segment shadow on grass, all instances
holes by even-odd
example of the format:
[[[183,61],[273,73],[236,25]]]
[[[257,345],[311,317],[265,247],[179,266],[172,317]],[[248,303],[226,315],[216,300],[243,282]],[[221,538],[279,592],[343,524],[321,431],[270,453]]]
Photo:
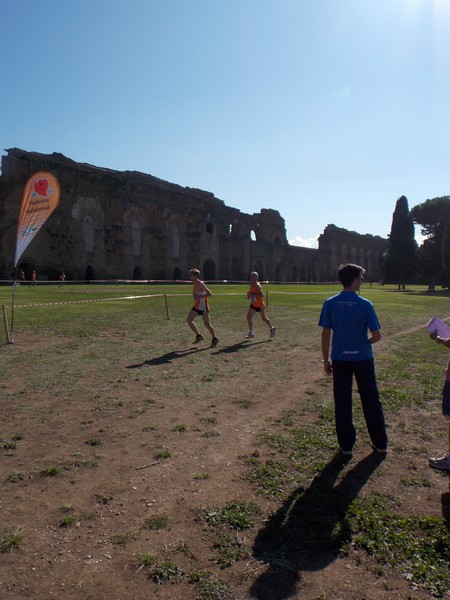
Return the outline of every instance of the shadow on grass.
[[[195,347],[176,351],[169,352],[163,355],[149,359],[141,363],[133,365],[129,365],[125,368],[131,369],[138,368],[145,366],[152,366],[170,363],[177,359],[183,358],[191,355],[196,353],[203,352],[210,349],[208,348],[201,348]]]
[[[223,347],[212,353],[213,354],[218,354],[231,353],[238,352],[244,349],[250,349],[255,346],[267,343],[272,341],[268,339],[256,342],[243,341],[232,345]]]
[[[345,517],[348,507],[383,460],[384,456],[372,453],[347,472],[338,484],[334,485],[341,471],[348,462],[340,455],[336,455],[314,479],[308,489],[300,488],[294,491],[277,513],[270,518],[264,528],[259,531],[253,547],[253,556],[258,560],[267,564],[267,568],[251,586],[251,597],[260,600],[281,600],[294,597],[302,571],[316,571],[324,568],[338,557],[343,546],[350,541],[351,535],[350,529]]]

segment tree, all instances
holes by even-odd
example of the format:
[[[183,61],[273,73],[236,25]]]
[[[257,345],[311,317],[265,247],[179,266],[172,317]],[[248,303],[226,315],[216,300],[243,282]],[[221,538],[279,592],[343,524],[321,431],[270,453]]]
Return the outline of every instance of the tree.
[[[429,282],[429,288],[433,290],[438,282],[445,286],[450,286],[450,196],[445,196],[427,200],[423,203],[416,206],[411,210],[412,217],[417,224],[421,225],[421,232],[426,238],[420,249],[420,262]]]
[[[415,272],[417,245],[415,238],[414,222],[408,207],[408,201],[405,196],[401,196],[397,201],[393,215],[390,235],[388,237],[388,245],[383,257],[383,264],[386,280],[397,283],[399,288],[404,288],[407,281],[412,282],[415,277]]]

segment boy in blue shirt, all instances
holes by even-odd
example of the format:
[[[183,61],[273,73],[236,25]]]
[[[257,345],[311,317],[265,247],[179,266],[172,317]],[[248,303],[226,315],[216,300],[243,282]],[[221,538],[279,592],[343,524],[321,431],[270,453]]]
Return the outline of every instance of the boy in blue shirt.
[[[374,451],[385,455],[387,451],[387,436],[384,415],[377,387],[372,349],[372,345],[381,339],[380,325],[372,303],[358,294],[365,270],[361,266],[349,263],[339,267],[338,276],[343,288],[342,292],[326,300],[323,305],[319,321],[322,331],[322,348],[324,369],[327,374],[333,374],[333,387],[336,431],[340,450],[343,455],[351,456],[356,437],[356,431],[353,423],[352,408],[352,395],[353,375],[357,383],[365,420]]]

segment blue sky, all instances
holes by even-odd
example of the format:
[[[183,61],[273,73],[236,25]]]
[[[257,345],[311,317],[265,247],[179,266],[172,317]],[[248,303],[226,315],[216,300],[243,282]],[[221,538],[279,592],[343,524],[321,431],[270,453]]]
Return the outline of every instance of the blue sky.
[[[385,237],[389,233],[396,199],[405,194],[411,207],[431,198],[450,194],[449,169],[450,121],[450,2],[446,0],[0,0],[0,71],[3,77],[0,98],[0,151],[14,147],[45,153],[60,152],[71,159],[113,169],[141,171],[184,186],[208,190],[227,204],[250,214],[264,208],[276,208],[285,219],[288,240],[306,246],[331,223],[351,230]]]

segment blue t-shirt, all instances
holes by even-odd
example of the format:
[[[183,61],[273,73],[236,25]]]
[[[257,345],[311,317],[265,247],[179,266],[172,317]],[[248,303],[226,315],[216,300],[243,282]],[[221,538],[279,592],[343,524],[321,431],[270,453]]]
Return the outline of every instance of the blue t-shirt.
[[[373,357],[372,346],[368,340],[368,329],[372,332],[381,329],[374,307],[370,301],[360,296],[355,292],[342,291],[341,293],[326,300],[323,305],[319,321],[319,326],[333,331],[331,350],[331,359],[348,361],[355,360],[365,360]]]

